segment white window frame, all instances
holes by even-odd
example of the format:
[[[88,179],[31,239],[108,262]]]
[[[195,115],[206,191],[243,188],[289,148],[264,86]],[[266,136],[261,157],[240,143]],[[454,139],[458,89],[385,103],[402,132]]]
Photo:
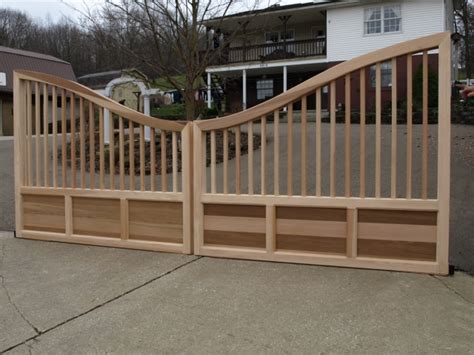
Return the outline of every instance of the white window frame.
[[[274,80],[272,79],[258,79],[256,82],[256,92],[257,100],[265,100],[274,96]],[[270,85],[264,85],[264,87],[263,88],[259,88],[259,83],[263,83],[266,82],[267,84],[271,83],[271,88]],[[259,94],[263,92],[270,92],[271,89],[271,95],[267,95],[267,94],[260,96]]]
[[[363,13],[363,32],[364,36],[369,36],[367,37],[373,36],[393,34],[397,34],[402,33],[402,28],[403,16],[402,7],[401,3],[392,3],[388,4],[372,6],[365,7]],[[399,31],[385,31],[385,22],[392,19],[400,19]],[[396,18],[385,18],[385,8],[398,7],[400,13],[400,17]],[[372,20],[366,21],[366,12],[371,9],[380,9],[380,20]],[[374,33],[367,33],[367,23],[376,21],[380,21],[380,32]]]
[[[381,65],[381,88],[390,88],[392,85],[392,68],[391,63],[392,62],[388,61],[386,62],[382,62]],[[377,66],[373,65],[369,68],[369,71],[370,86],[373,90],[376,86],[376,67]]]

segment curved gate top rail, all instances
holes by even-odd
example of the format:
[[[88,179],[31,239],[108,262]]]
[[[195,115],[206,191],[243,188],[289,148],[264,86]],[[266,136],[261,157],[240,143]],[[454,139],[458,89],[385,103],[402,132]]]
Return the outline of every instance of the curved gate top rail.
[[[328,84],[332,81],[345,75],[351,73],[379,62],[384,62],[393,58],[438,48],[441,45],[450,45],[450,32],[443,32],[428,36],[396,44],[358,57],[348,61],[343,62],[328,69],[279,95],[244,111],[233,114],[225,117],[196,122],[197,126],[204,131],[208,131],[214,129],[222,129],[227,127],[231,127],[243,124],[279,109],[324,86]]]
[[[226,117],[194,123],[194,237],[196,254],[213,256],[437,273],[448,273],[449,210],[451,45],[449,33],[439,33],[381,49],[334,66],[272,99],[246,110]],[[429,91],[433,71],[438,75],[437,91]]]
[[[126,107],[107,97],[102,95],[87,87],[78,83],[49,74],[25,70],[14,70],[20,80],[29,80],[45,84],[52,85],[70,92],[83,98],[116,114],[131,120],[136,123],[163,130],[179,132],[183,130],[185,125],[181,123],[157,118],[153,118],[144,114]]]

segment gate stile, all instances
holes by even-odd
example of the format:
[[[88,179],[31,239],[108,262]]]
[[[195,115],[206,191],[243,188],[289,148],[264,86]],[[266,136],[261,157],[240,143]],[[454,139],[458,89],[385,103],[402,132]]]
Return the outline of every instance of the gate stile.
[[[149,117],[125,107],[79,84],[45,74],[25,71],[17,71],[14,78],[16,227],[17,235],[25,238],[182,253],[192,253],[192,210],[191,151],[192,131],[191,126]],[[106,145],[104,134],[104,109],[109,110],[110,134]],[[151,140],[146,142],[145,132],[149,127]],[[161,175],[157,175],[158,162],[161,167]]]
[[[212,120],[194,122],[194,250],[197,255],[341,266],[448,274],[450,138],[450,33],[440,33],[385,48],[337,65],[278,96],[243,112]],[[437,54],[439,82],[438,103],[437,191],[430,196],[429,158],[428,91],[428,53]],[[400,174],[396,172],[403,154],[397,154],[398,131],[397,90],[397,68],[401,63],[407,67],[407,97],[406,132],[406,172],[404,184],[400,184]],[[413,124],[412,70],[417,59],[423,69],[421,141],[421,173],[419,178],[414,172],[413,133],[418,130]],[[391,62],[391,128],[387,168],[383,169],[381,64]],[[366,123],[368,75],[370,66],[375,66],[375,119],[373,140],[367,141],[369,127]],[[337,139],[336,91],[338,82],[342,83],[345,108],[343,149]],[[322,93],[325,86],[329,92],[329,147],[322,147]],[[307,140],[309,129],[307,104],[313,96],[315,101],[315,151],[308,152]],[[360,88],[360,120],[355,125],[349,108],[356,103],[351,98],[351,84]],[[242,132],[247,132],[247,188],[242,188],[245,166],[241,151]],[[260,132],[260,169],[255,167],[253,132]],[[374,171],[368,171],[367,151],[375,149]],[[353,148],[352,129],[359,129],[359,150]],[[322,166],[322,149],[329,150],[329,167]],[[359,176],[359,195],[354,197],[354,173]],[[296,129],[295,108],[300,105],[300,131]],[[234,157],[229,157],[229,139],[232,135],[235,146]],[[343,152],[345,160],[338,171],[338,150]],[[308,169],[308,157],[315,156],[315,170]],[[268,147],[273,143],[273,170],[268,166],[272,161]],[[359,165],[352,164],[354,153],[358,153]],[[295,168],[294,159],[300,155],[301,165]],[[298,190],[294,189],[296,176],[300,176]],[[368,186],[369,176],[373,177],[373,186]],[[281,136],[283,131],[287,133],[286,143]],[[273,139],[267,135],[273,126]],[[222,137],[222,145],[217,143],[216,137]],[[405,185],[404,193],[396,187]],[[415,190],[419,187],[420,193],[416,197]],[[216,156],[224,161],[219,165]],[[286,162],[282,157],[286,148]],[[307,189],[311,181],[312,193]],[[389,184],[387,192],[382,187]]]

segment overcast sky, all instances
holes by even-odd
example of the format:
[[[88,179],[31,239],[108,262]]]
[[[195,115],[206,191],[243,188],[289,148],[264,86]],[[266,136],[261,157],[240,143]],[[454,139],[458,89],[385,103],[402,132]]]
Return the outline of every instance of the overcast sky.
[[[78,12],[71,7],[82,9],[85,1],[89,7],[98,5],[104,2],[104,0],[0,0],[0,8],[4,8],[7,7],[23,11],[27,13],[35,19],[44,20],[49,16],[51,20],[55,22],[60,19],[63,15],[74,18],[78,18]],[[300,3],[308,2],[312,0],[284,0],[280,1],[276,0],[261,0],[261,7],[266,7],[267,4],[273,4],[279,1],[281,4]]]
[[[71,7],[82,9],[84,5],[84,0],[0,0],[0,8],[4,8],[6,7],[23,11],[27,13],[35,19],[44,20],[49,16],[53,21],[57,21],[63,16],[74,17],[72,18],[78,17],[78,13]],[[103,0],[87,0],[88,7],[99,4],[103,2]]]

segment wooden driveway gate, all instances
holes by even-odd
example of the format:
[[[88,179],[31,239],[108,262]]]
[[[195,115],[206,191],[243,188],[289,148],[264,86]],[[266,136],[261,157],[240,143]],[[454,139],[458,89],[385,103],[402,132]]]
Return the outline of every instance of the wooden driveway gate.
[[[27,238],[129,248],[188,253],[192,253],[191,232],[191,133],[191,126],[149,117],[127,108],[81,85],[49,75],[19,70],[14,77],[16,217],[16,230],[18,236]],[[104,126],[109,123],[109,137],[104,137]]]
[[[389,47],[337,65],[274,98],[243,112],[223,118],[183,124],[148,117],[129,109],[80,85],[48,75],[24,71],[16,72],[14,77],[16,230],[18,237],[109,246],[177,252],[225,257],[446,274],[448,270],[450,151],[450,92],[451,50],[449,33],[440,33]],[[391,99],[391,106],[382,105],[383,97]],[[109,137],[104,137],[106,123],[111,127]]]
[[[197,122],[194,126],[194,237],[196,254],[210,256],[447,274],[448,268],[450,137],[450,33],[441,33],[382,49],[335,66],[278,96],[250,109],[224,118]],[[438,73],[438,90],[429,92],[429,70],[429,66]],[[322,93],[329,96],[328,115],[322,109]],[[391,101],[391,107],[382,107],[382,95],[388,95]],[[388,68],[391,87],[382,87]],[[420,75],[420,89],[412,83],[415,75]],[[433,109],[429,103],[438,101],[438,106]],[[406,71],[406,82],[400,75]]]

